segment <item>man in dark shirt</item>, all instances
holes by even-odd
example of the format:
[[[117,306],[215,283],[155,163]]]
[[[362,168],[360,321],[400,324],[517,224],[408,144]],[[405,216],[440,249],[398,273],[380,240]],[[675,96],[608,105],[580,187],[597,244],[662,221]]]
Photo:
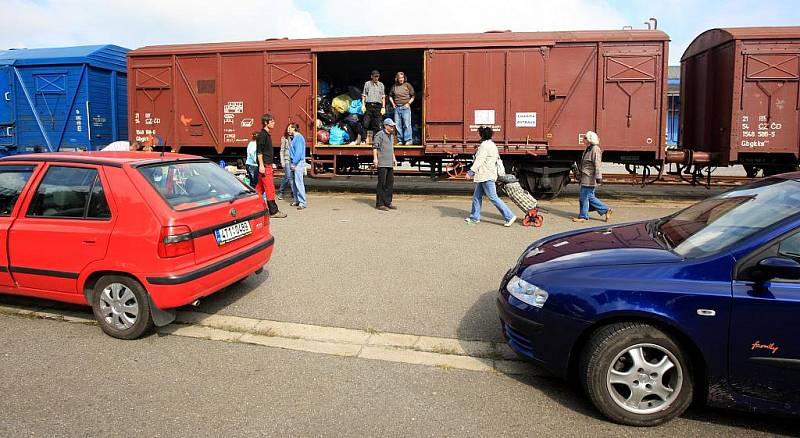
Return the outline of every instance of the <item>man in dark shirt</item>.
[[[274,151],[272,143],[271,132],[275,125],[274,117],[270,114],[263,114],[262,121],[263,128],[259,133],[256,139],[256,153],[259,169],[259,180],[256,186],[257,193],[262,197],[265,192],[270,217],[275,218],[285,218],[287,214],[279,211],[276,200],[276,192],[273,179],[273,170],[272,166],[274,157]]]

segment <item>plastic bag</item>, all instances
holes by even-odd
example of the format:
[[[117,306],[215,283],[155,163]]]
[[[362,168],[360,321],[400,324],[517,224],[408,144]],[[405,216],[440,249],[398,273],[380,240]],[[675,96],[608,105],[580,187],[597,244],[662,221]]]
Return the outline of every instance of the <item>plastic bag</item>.
[[[359,115],[364,114],[362,111],[362,101],[361,99],[357,99],[352,101],[348,110],[349,113],[352,114]]]
[[[341,94],[333,99],[332,106],[333,110],[340,114],[348,112],[352,102],[352,98],[346,94]]]
[[[362,90],[359,88],[354,86],[350,86],[349,85],[347,94],[353,99],[360,99],[362,95]]]
[[[341,145],[349,142],[349,136],[347,132],[343,129],[337,126],[331,128],[329,135],[329,144],[334,145]]]

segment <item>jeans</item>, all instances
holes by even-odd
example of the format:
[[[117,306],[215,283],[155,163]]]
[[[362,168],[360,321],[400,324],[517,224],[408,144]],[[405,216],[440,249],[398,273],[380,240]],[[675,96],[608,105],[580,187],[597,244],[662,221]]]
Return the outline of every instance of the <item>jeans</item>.
[[[291,185],[292,177],[291,162],[288,160],[283,163],[284,169],[284,176],[277,191],[278,194],[283,195],[285,191],[286,187]],[[292,186],[292,190],[294,194],[294,189]]]
[[[260,197],[266,195],[266,201],[270,215],[273,215],[279,211],[278,207],[275,201],[276,193],[273,178],[273,170],[271,165],[267,165],[265,168],[265,173],[259,175],[258,183],[255,188]]]
[[[297,164],[293,172],[293,177],[291,181],[291,186],[293,194],[293,198],[294,202],[301,206],[305,207],[307,205],[306,194],[304,183],[304,170],[306,163],[303,161]]]
[[[514,216],[512,212],[502,200],[497,195],[495,182],[490,180],[490,181],[481,182],[476,184],[473,196],[471,212],[469,218],[478,221],[480,218],[483,194],[487,194],[486,195],[503,216],[504,220],[508,221],[512,219]]]
[[[580,204],[580,211],[579,218],[588,219],[590,206],[601,215],[605,215],[609,209],[602,201],[595,196],[596,187],[590,186],[581,186],[580,191],[580,196],[579,200]]]
[[[394,111],[394,120],[396,124],[398,142],[402,144],[410,144],[412,141],[411,114],[411,110],[409,107],[401,106],[397,106]]]
[[[393,182],[394,180],[392,167],[378,167],[378,180],[376,192],[376,207],[384,206],[388,207],[392,205],[393,191]]]

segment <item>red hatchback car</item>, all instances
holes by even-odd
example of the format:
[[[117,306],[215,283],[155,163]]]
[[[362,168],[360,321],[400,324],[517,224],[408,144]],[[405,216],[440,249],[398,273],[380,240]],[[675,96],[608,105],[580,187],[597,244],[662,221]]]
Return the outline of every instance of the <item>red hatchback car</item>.
[[[263,201],[253,190],[211,161],[187,155],[127,152],[96,152],[92,153],[51,153],[5,157],[0,162],[0,292],[90,305],[103,331],[116,338],[135,339],[155,326],[167,325],[175,319],[175,308],[194,302],[261,270],[271,257],[274,239],[269,230],[269,217]]]

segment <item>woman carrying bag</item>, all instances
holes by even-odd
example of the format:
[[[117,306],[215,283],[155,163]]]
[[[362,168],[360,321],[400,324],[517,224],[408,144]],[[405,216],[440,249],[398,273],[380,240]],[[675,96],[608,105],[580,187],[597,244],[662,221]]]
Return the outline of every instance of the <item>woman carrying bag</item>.
[[[498,177],[498,171],[502,166],[502,162],[499,156],[498,148],[492,140],[493,130],[489,127],[480,127],[478,131],[481,141],[476,153],[473,164],[467,175],[475,180],[475,188],[473,196],[471,214],[464,220],[469,224],[479,224],[483,195],[485,194],[502,215],[505,221],[504,226],[509,227],[518,219],[497,194],[495,182]]]

